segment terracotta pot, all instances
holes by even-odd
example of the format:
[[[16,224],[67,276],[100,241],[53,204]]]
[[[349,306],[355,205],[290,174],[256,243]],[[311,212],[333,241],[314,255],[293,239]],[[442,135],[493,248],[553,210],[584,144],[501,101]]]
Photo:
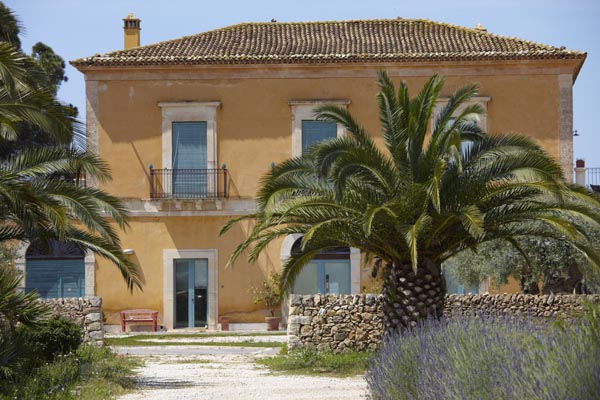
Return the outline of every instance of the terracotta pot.
[[[265,319],[267,326],[267,330],[270,331],[278,331],[279,329],[279,325],[281,318],[279,317],[266,317]]]
[[[222,318],[221,316],[221,330],[224,331],[229,331],[229,317],[227,317],[223,316]]]

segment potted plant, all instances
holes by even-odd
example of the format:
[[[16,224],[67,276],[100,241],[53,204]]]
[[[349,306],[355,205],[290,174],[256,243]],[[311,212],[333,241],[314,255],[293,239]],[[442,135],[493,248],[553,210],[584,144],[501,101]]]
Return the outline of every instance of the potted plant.
[[[256,287],[252,286],[249,291],[253,294],[253,304],[264,303],[270,312],[271,316],[265,318],[267,325],[267,330],[271,331],[275,331],[279,329],[279,325],[281,318],[275,316],[275,309],[282,303],[282,293],[280,283],[280,279],[281,277],[279,273],[270,273],[267,279],[262,282],[260,286]]]

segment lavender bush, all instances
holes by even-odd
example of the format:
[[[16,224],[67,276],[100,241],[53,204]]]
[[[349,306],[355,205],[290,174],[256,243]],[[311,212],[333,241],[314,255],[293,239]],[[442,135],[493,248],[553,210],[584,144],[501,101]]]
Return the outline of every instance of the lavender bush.
[[[367,376],[372,398],[376,400],[387,399],[445,399],[509,400],[516,399],[554,400],[558,399],[585,400],[600,399],[600,309],[588,307],[585,317],[576,323],[542,323],[528,319],[512,320],[503,317],[463,318],[444,322],[436,321],[425,321],[420,327],[386,339],[380,351],[374,358]]]

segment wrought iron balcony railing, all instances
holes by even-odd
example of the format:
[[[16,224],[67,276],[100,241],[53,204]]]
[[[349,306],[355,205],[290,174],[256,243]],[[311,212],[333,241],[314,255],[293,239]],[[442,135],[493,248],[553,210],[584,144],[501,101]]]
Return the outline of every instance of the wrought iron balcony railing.
[[[600,192],[600,168],[597,167],[589,168],[590,167],[586,168],[586,181],[585,183],[591,187],[595,192]]]
[[[227,198],[228,194],[227,190],[228,184],[228,172],[226,168],[214,169],[161,169],[157,170],[150,168],[150,199],[210,199]]]

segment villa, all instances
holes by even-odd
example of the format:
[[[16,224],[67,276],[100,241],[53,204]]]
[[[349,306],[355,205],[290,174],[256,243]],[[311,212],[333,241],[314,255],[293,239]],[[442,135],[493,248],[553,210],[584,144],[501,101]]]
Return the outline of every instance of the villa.
[[[477,81],[481,91],[474,100],[483,106],[487,115],[478,123],[489,132],[521,132],[534,138],[551,154],[557,158],[565,171],[573,170],[572,88],[587,54],[491,33],[481,26],[468,28],[424,20],[399,19],[314,22],[285,22],[245,23],[140,47],[140,20],[131,15],[124,19],[124,50],[82,58],[71,62],[86,78],[88,146],[110,165],[114,181],[100,184],[101,188],[123,199],[130,212],[130,229],[122,234],[123,251],[143,269],[144,291],[129,292],[118,271],[105,260],[78,253],[70,255],[69,262],[80,265],[77,276],[56,271],[62,295],[95,295],[103,297],[103,308],[109,324],[118,324],[118,312],[128,308],[158,309],[160,322],[167,329],[204,326],[215,329],[221,316],[228,316],[232,322],[260,322],[266,312],[253,303],[248,287],[259,284],[270,271],[278,271],[300,237],[292,235],[268,249],[255,265],[246,264],[244,256],[233,268],[225,268],[229,255],[250,229],[242,224],[220,238],[218,232],[229,219],[256,211],[255,197],[262,176],[274,165],[301,153],[314,142],[346,134],[339,125],[314,120],[313,108],[322,104],[336,104],[347,108],[375,135],[380,131],[375,99],[377,91],[376,72],[384,69],[397,82],[404,79],[415,93],[432,74],[441,74],[446,78],[445,97],[462,85]],[[305,269],[293,288],[296,293],[357,293],[371,289],[370,269],[362,263],[360,252],[349,247],[317,256]],[[23,250],[18,266],[27,272],[29,285],[44,281],[35,268],[36,263],[53,264],[53,259]],[[480,290],[491,290],[484,281]]]

